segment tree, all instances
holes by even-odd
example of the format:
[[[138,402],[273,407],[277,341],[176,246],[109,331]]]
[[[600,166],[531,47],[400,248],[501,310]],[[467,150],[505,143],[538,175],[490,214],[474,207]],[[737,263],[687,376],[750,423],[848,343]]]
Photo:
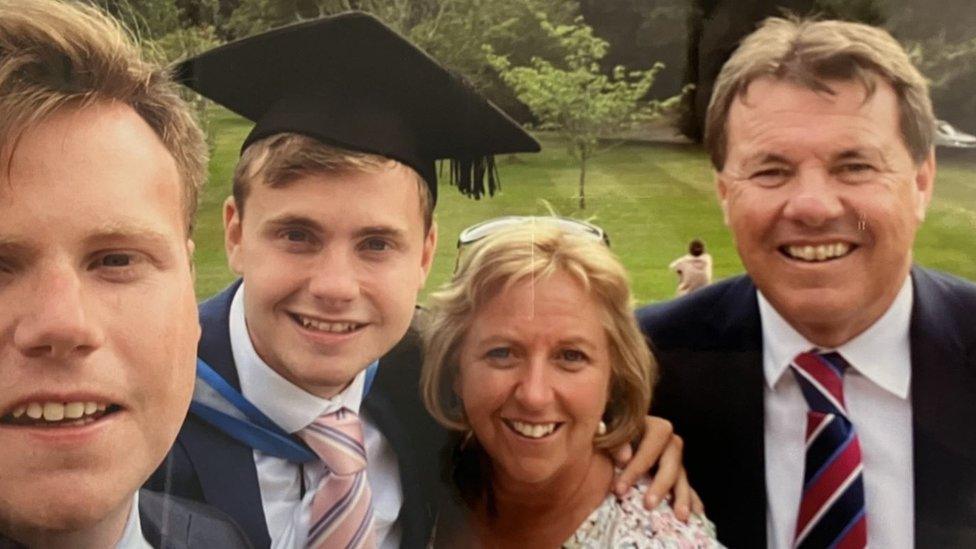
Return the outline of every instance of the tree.
[[[444,0],[242,0],[231,16],[228,25],[231,34],[237,38],[256,34],[272,28],[300,21],[352,10],[366,11],[373,14],[401,33],[407,33],[425,13]]]
[[[227,26],[229,36],[238,38],[290,23],[354,9],[371,13],[408,38],[448,68],[466,77],[475,87],[517,118],[525,119],[529,115],[488,64],[482,50],[482,44],[490,44],[497,53],[508,55],[517,63],[527,63],[532,54],[547,56],[559,46],[540,29],[533,14],[544,11],[552,22],[569,23],[578,13],[578,3],[574,0],[242,0],[231,16]]]
[[[145,57],[163,65],[167,65],[203,52],[220,44],[214,25],[206,23],[198,24],[188,24],[180,8],[170,0],[94,0],[94,4],[111,13],[125,24],[126,28],[132,32]],[[207,114],[209,102],[201,96],[185,88],[181,88],[181,94],[193,107],[199,122],[207,134],[208,142],[212,147],[214,141]],[[216,0],[196,0],[195,8],[198,12],[216,14],[218,5]]]
[[[908,43],[908,51],[916,65],[929,80],[932,100],[937,116],[949,120],[955,125],[962,127],[969,131],[976,126],[976,96],[972,91],[976,85],[976,38],[954,42],[947,39],[944,33],[924,40]]]
[[[409,35],[411,39],[440,62],[452,70],[463,75],[482,93],[515,118],[523,121],[531,118],[531,114],[489,64],[484,54],[483,45],[489,44],[495,54],[508,56],[510,61],[517,65],[528,64],[533,56],[548,58],[560,54],[562,49],[559,43],[542,30],[536,18],[535,13],[544,13],[553,24],[571,23],[580,12],[576,0],[439,0],[440,7],[411,29]]]
[[[676,97],[662,102],[645,100],[656,75],[663,65],[659,63],[644,71],[628,71],[622,66],[615,67],[609,76],[601,72],[598,61],[607,54],[609,43],[598,37],[578,16],[572,24],[554,25],[541,13],[537,17],[541,28],[559,43],[563,50],[561,62],[557,64],[537,56],[532,58],[528,66],[514,66],[507,56],[495,54],[488,46],[486,53],[489,62],[538,120],[540,128],[556,130],[568,140],[570,154],[579,162],[579,208],[585,209],[585,184],[587,161],[598,151],[599,139],[657,115],[662,109],[676,103]]]

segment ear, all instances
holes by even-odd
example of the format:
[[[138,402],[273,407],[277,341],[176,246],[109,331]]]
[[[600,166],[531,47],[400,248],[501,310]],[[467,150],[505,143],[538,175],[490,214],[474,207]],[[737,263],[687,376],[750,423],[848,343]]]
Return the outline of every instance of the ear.
[[[925,219],[926,212],[931,200],[936,174],[936,165],[934,147],[929,153],[924,161],[918,166],[914,182],[916,194],[915,213],[917,221],[920,223]]]
[[[434,256],[436,252],[438,236],[438,227],[436,221],[432,221],[431,227],[424,238],[421,261],[422,276],[421,281],[420,288],[423,288],[430,273]]]
[[[189,263],[191,275],[195,282],[196,278],[195,262],[193,260],[195,249],[195,243],[192,238],[188,238],[186,242],[187,258]]]
[[[224,202],[223,207],[223,215],[225,250],[227,255],[229,268],[238,275],[242,275],[243,271],[242,232],[242,222],[241,213],[238,209],[233,196],[229,196]]]
[[[726,226],[729,226],[728,197],[728,187],[726,182],[721,173],[716,171],[714,174],[714,179],[716,186],[716,190],[721,208],[723,213],[723,220]]]

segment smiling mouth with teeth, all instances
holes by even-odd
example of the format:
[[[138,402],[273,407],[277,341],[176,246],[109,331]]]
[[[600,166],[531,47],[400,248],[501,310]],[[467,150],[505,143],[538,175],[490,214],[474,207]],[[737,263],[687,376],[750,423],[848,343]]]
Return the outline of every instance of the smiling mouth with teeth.
[[[562,426],[562,422],[544,423],[530,423],[507,419],[503,419],[504,423],[517,434],[523,437],[533,439],[540,439],[549,436],[558,430]]]
[[[816,245],[790,245],[782,246],[778,249],[781,253],[789,258],[812,263],[828,261],[841,258],[850,254],[857,246],[842,242]]]
[[[35,427],[72,427],[88,425],[121,409],[116,405],[89,401],[84,402],[32,402],[18,406],[0,418],[0,425]]]
[[[365,324],[354,323],[350,322],[327,322],[296,314],[290,313],[291,318],[297,323],[304,328],[310,330],[327,333],[342,334],[350,333],[361,329]]]

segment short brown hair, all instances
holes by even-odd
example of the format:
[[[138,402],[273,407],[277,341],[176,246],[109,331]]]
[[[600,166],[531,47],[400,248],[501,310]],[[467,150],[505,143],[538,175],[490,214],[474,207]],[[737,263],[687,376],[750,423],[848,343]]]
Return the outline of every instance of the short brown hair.
[[[324,143],[316,139],[295,133],[280,133],[254,142],[245,149],[236,167],[233,179],[233,195],[237,211],[243,216],[246,201],[252,184],[259,182],[274,187],[284,186],[298,178],[315,173],[372,172],[389,168],[399,162],[383,156],[341,148]],[[405,164],[401,164],[415,176],[419,188],[421,211],[424,222],[424,233],[429,232],[433,219],[433,199],[425,181],[416,171]]]
[[[463,431],[470,429],[452,390],[459,370],[459,349],[477,311],[493,296],[521,281],[529,279],[544,281],[555,273],[565,273],[577,280],[602,307],[605,313],[601,319],[609,341],[612,362],[611,391],[607,409],[607,432],[594,440],[602,448],[614,447],[633,438],[642,432],[657,368],[644,337],[637,326],[626,271],[614,254],[599,240],[565,232],[553,224],[529,221],[507,227],[473,244],[470,252],[464,255],[454,279],[429,297],[430,310],[423,327],[424,353],[421,387],[424,403],[435,419],[448,428]]]
[[[154,131],[174,159],[183,185],[182,198],[187,234],[192,233],[199,192],[206,178],[207,150],[204,137],[187,104],[179,95],[177,86],[163,68],[144,59],[129,33],[116,21],[96,8],[79,3],[53,0],[1,0],[0,5],[0,139],[4,148],[0,153],[0,165],[8,165],[20,136],[60,108],[80,108],[100,102],[117,102],[131,107]]]
[[[716,81],[705,120],[705,147],[715,168],[722,171],[727,153],[727,124],[729,111],[734,100],[745,95],[751,82],[765,76],[794,83],[820,93],[834,94],[827,81],[833,80],[858,81],[864,85],[869,97],[874,91],[878,77],[892,86],[897,96],[900,114],[899,123],[904,143],[916,164],[923,162],[933,146],[935,123],[927,82],[898,42],[884,30],[864,24],[840,21],[791,18],[767,18],[758,29],[747,37],[723,67]]]

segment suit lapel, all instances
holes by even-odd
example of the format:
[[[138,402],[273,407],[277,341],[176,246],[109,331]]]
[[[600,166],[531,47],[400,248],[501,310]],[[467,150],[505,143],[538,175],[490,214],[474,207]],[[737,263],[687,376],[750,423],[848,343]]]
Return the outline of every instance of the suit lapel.
[[[426,508],[416,503],[423,501],[416,457],[411,445],[409,431],[395,412],[389,399],[379,391],[371,391],[363,404],[371,420],[382,433],[392,447],[396,455],[403,495],[403,501],[398,519],[402,529],[402,546],[413,546],[418,542],[423,546],[424,540],[418,538],[423,528],[417,528],[426,522]]]
[[[939,279],[923,269],[915,268],[912,272],[914,295],[910,333],[912,362],[911,396],[912,400],[916,544],[920,546],[972,546],[976,541],[976,433],[972,425],[976,422],[976,372],[971,335],[967,336],[961,327],[973,325],[972,311],[959,306],[951,289],[954,281]]]
[[[726,361],[721,370],[720,386],[716,387],[716,397],[722,396],[725,405],[714,407],[726,415],[732,435],[727,448],[715,448],[711,460],[721,455],[736,455],[736,468],[730,472],[728,481],[734,485],[736,505],[741,508],[735,513],[745,520],[738,528],[744,543],[759,547],[766,546],[766,500],[764,436],[764,379],[762,361],[762,335],[756,290],[751,281],[744,276],[730,291],[727,297],[729,306],[717,308],[728,315],[724,319],[716,318],[720,326],[720,345],[726,349],[722,354]],[[734,547],[741,544],[729,543]]]
[[[721,541],[732,547],[765,547],[766,503],[764,460],[764,390],[761,330],[755,287],[747,277],[737,277],[694,292],[690,296],[653,310],[653,319],[647,319],[652,346],[663,367],[651,412],[672,420],[676,433],[685,439],[685,464],[690,482],[703,498],[710,518],[716,523]]]
[[[440,496],[438,454],[445,446],[445,431],[428,414],[420,401],[419,383],[421,360],[419,344],[415,331],[411,329],[395,348],[381,358],[379,370],[372,388],[363,401],[363,406],[373,423],[382,433],[396,454],[403,495],[403,501],[398,519],[401,529],[401,547],[422,547],[427,545],[433,523],[436,505]]]
[[[252,450],[190,415],[181,434],[181,439],[196,472],[206,501],[227,513],[239,524],[256,546],[265,547],[270,545],[255,464]],[[200,319],[203,330],[198,351],[199,356],[236,389],[241,389],[231,347],[229,328],[229,315],[231,300],[240,285],[240,280],[200,306]]]

